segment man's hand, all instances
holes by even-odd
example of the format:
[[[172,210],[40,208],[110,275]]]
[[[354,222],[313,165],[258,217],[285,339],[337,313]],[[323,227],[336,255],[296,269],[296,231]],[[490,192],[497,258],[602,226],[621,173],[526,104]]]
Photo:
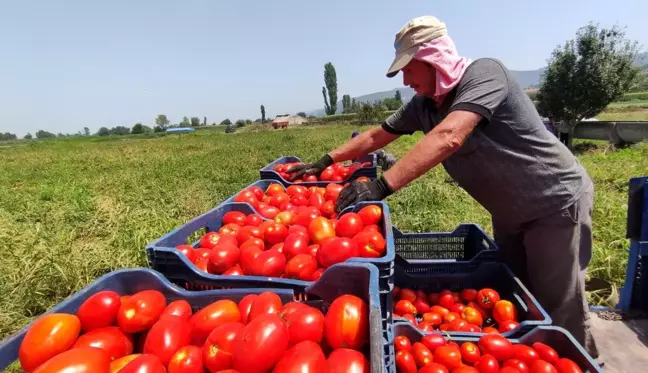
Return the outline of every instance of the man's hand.
[[[337,199],[335,208],[338,213],[345,209],[346,207],[365,201],[380,201],[387,197],[393,193],[389,186],[383,177],[382,177],[374,181],[368,182],[362,182],[354,181],[351,183],[341,191]]]
[[[295,173],[291,176],[290,181],[293,181],[305,175],[315,174],[318,175],[326,168],[334,163],[333,159],[327,154],[318,161],[314,163],[300,165],[294,166],[285,171],[288,174]]]

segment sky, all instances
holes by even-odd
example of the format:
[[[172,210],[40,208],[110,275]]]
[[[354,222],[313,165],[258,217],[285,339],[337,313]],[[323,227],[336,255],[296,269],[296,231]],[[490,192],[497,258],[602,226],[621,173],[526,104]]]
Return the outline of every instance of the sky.
[[[543,67],[553,48],[574,36],[578,28],[592,21],[609,28],[616,23],[626,27],[627,36],[648,48],[648,0],[618,0],[613,2],[598,0],[491,1],[469,0],[461,2],[421,0],[394,1],[372,0],[282,1],[210,0],[106,0],[18,1],[0,0],[0,132],[11,132],[21,136],[42,129],[52,132],[75,133],[87,126],[94,132],[101,127],[131,126],[138,122],[152,126],[157,114],[166,114],[172,123],[180,122],[183,116],[207,117],[208,122],[260,118],[260,105],[265,105],[267,116],[313,110],[323,107],[324,64],[331,61],[336,68],[339,99],[344,94],[355,96],[402,87],[401,74],[390,80],[384,76],[394,56],[393,43],[396,32],[410,19],[422,15],[433,15],[445,23],[461,54],[471,58],[494,57],[502,60],[512,70],[529,70]]]

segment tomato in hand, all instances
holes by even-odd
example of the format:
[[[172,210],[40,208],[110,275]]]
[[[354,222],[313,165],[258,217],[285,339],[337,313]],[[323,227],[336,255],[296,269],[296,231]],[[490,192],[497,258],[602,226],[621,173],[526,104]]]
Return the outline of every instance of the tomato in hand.
[[[481,358],[481,354],[478,347],[474,343],[470,342],[464,342],[460,348],[461,355],[464,362],[470,365],[475,365],[480,358]]]
[[[193,336],[192,340],[194,345],[202,345],[211,331],[221,325],[232,322],[239,322],[241,319],[241,315],[238,306],[233,300],[224,299],[223,300],[219,300],[196,312],[190,320],[193,328]]]
[[[52,357],[34,370],[28,370],[28,372],[33,371],[33,373],[60,373],[64,372],[85,373],[109,373],[110,362],[110,358],[107,352],[101,349],[92,347],[82,347],[65,351]]]
[[[353,243],[357,248],[358,253],[361,257],[376,258],[384,256],[386,252],[386,242],[381,233],[377,232],[359,232],[353,239]],[[422,299],[423,301],[426,299]]]
[[[551,364],[552,364],[558,361],[559,357],[556,351],[551,347],[541,342],[536,342],[532,344],[532,348],[538,353],[539,358]]]
[[[118,312],[117,322],[120,328],[127,333],[136,333],[150,328],[158,319],[166,307],[166,299],[162,293],[156,290],[145,290],[133,294],[127,301],[122,303]]]
[[[186,320],[190,319],[192,314],[192,310],[190,304],[185,300],[176,300],[167,305],[167,306],[161,314],[160,319],[167,317],[179,317]]]
[[[204,373],[203,363],[202,362],[202,351],[199,347],[187,345],[181,348],[174,354],[168,366],[167,373]]]
[[[397,371],[399,373],[417,373],[417,366],[414,357],[410,351],[406,350],[399,350],[396,354],[395,360]]]
[[[286,278],[293,278],[302,280],[307,281],[311,281],[313,274],[318,268],[318,264],[316,258],[310,254],[298,254],[289,260],[286,265],[284,276]]]
[[[121,303],[119,294],[113,291],[105,290],[107,291],[100,291],[94,294],[81,304],[76,314],[81,324],[81,330],[85,332],[104,327],[110,326],[115,324],[117,318],[117,314]]]
[[[324,368],[324,373],[369,373],[371,369],[369,362],[365,356],[365,355],[358,351],[347,348],[337,348],[329,355]]]
[[[269,370],[277,363],[288,347],[289,339],[289,333],[288,328],[284,320],[276,314],[265,314],[250,321],[239,333],[232,346],[232,368],[242,373],[249,373],[264,372]]]
[[[307,373],[324,372],[324,366],[326,362],[326,358],[319,344],[312,341],[302,341],[285,352],[277,363],[272,372],[275,373]]]
[[[483,308],[487,310],[492,309],[496,303],[500,300],[500,295],[494,290],[489,288],[485,288],[478,291],[476,300],[478,305]]]
[[[123,333],[120,328],[114,326],[110,326],[93,330],[80,336],[72,348],[89,347],[99,348],[107,352],[111,360],[114,360],[132,354],[133,350],[133,344],[130,336]]]
[[[511,342],[504,337],[498,334],[486,334],[488,335],[481,336],[478,341],[478,345],[481,352],[485,354],[489,354],[493,356],[500,361],[504,361],[510,359],[515,355],[515,351]]]
[[[51,358],[69,349],[73,346],[79,335],[81,329],[81,325],[78,317],[74,315],[59,313],[52,313],[38,318],[29,328],[20,346],[18,354],[20,364],[23,370],[30,372]]]
[[[359,297],[350,294],[346,294],[337,298],[333,301],[326,314],[325,319],[325,336],[328,343],[332,348],[345,348],[358,349],[366,343],[368,338],[369,322],[369,311],[367,303]]]
[[[166,369],[160,360],[156,355],[148,354],[142,354],[133,360],[118,372],[121,373],[166,373]]]
[[[231,368],[232,364],[232,355],[234,342],[240,334],[245,325],[239,322],[230,322],[222,325],[214,329],[209,335],[202,349],[202,362],[209,372],[217,372],[226,369]]]

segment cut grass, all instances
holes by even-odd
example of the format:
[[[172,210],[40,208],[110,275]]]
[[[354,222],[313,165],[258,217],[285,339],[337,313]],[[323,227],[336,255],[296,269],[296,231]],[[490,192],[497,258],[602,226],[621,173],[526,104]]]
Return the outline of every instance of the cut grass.
[[[30,142],[23,146],[0,148],[0,249],[4,254],[0,259],[0,339],[5,337],[68,296],[102,275],[118,268],[148,266],[143,248],[146,243],[211,208],[258,178],[258,169],[282,155],[295,155],[307,161],[316,160],[325,152],[347,140],[354,130],[366,131],[367,127],[331,125],[302,127],[279,131],[244,132],[226,135],[216,131],[199,131],[189,134],[123,141],[113,138],[98,142],[81,139],[60,141]],[[594,210],[594,255],[589,274],[611,281],[616,287],[622,284],[627,257],[625,233],[627,179],[645,174],[648,169],[648,144],[642,144],[618,151],[606,150],[606,143],[577,141],[579,158],[595,181],[596,195]],[[405,231],[450,231],[462,222],[475,222],[492,234],[489,214],[453,182],[441,167],[438,167],[388,199],[395,225]],[[403,136],[387,149],[397,155],[403,155],[422,135]]]

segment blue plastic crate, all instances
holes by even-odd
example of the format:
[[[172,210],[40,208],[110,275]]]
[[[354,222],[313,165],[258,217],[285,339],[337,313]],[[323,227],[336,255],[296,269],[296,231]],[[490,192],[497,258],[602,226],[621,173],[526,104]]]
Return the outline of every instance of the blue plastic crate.
[[[562,359],[562,357],[571,359],[582,369],[584,373],[602,373],[603,371],[595,362],[592,358],[584,349],[573,337],[569,332],[562,328],[553,326],[539,326],[521,337],[513,339],[508,339],[514,344],[523,344],[531,346],[534,342],[541,342],[553,347]],[[412,343],[420,341],[423,336],[431,333],[425,333],[414,327],[408,322],[397,322],[394,326],[395,336],[405,336],[409,338]],[[466,337],[446,336],[446,340],[451,340],[458,343],[469,342],[477,343],[479,337]],[[386,366],[388,372],[396,372],[395,366]],[[395,355],[387,359],[386,364],[395,361]]]
[[[419,260],[439,262],[499,261],[499,250],[493,240],[476,224],[460,224],[451,232],[413,233],[405,233],[393,227],[394,240],[397,254],[410,261]]]
[[[169,279],[189,290],[197,290],[204,289],[206,285],[223,278],[236,279],[231,286],[246,287],[269,286],[295,289],[312,283],[307,281],[278,278],[272,278],[256,276],[226,276],[209,274],[201,271],[175,248],[179,245],[189,244],[197,248],[198,242],[188,242],[189,237],[203,234],[209,231],[217,231],[221,226],[223,216],[230,211],[238,211],[248,214],[254,213],[252,206],[246,203],[227,203],[219,206],[196,218],[147,245],[146,250],[150,265]],[[369,205],[379,205],[383,211],[383,235],[386,241],[386,255],[380,258],[351,258],[346,262],[373,264],[379,269],[379,285],[381,290],[390,292],[393,288],[393,262],[395,255],[393,236],[391,230],[391,221],[389,207],[385,202],[376,201],[374,202],[363,202],[345,209],[340,215],[353,211],[358,211],[362,208]],[[186,281],[187,276],[194,281]]]
[[[504,263],[494,262],[466,263],[458,263],[410,262],[397,255],[395,262],[395,286],[401,288],[408,288],[414,290],[422,290],[427,293],[434,292],[439,292],[445,289],[460,291],[466,288],[473,288],[477,290],[484,288],[491,288],[497,291],[502,299],[510,300],[516,307],[520,324],[514,329],[501,335],[508,337],[515,337],[525,334],[537,326],[551,324],[551,318],[529,291]],[[392,315],[393,303],[393,297],[387,296],[381,299],[382,306],[387,309],[388,317]],[[448,333],[454,336],[479,336],[485,333],[457,332],[453,331]],[[406,319],[397,319],[409,323]]]
[[[343,294],[353,294],[365,300],[369,304],[370,336],[368,352],[372,373],[382,373],[384,369],[384,362],[390,359],[384,355],[389,352],[389,346],[394,340],[388,340],[382,330],[380,321],[381,313],[377,292],[377,270],[369,265],[345,263],[329,267],[318,281],[307,286],[293,290],[265,288],[213,290],[200,292],[193,292],[180,289],[154,270],[142,268],[115,271],[102,277],[46,312],[46,314],[55,313],[75,313],[83,302],[95,293],[105,290],[112,290],[121,295],[131,294],[144,290],[160,290],[166,297],[169,302],[181,299],[187,300],[195,311],[220,299],[230,299],[237,302],[247,294],[256,294],[270,290],[276,292],[285,303],[295,300],[306,302],[325,311],[333,299]],[[0,371],[17,360],[19,347],[31,323],[0,343]],[[229,280],[213,281],[213,287],[227,287]]]
[[[285,186],[296,184],[280,176],[279,173],[274,170],[275,166],[282,164],[299,162],[303,162],[300,158],[292,156],[285,156],[279,158],[260,169],[260,179],[268,179],[280,181]],[[377,156],[372,153],[356,159],[355,161],[363,163],[364,162],[371,162],[372,166],[360,168],[356,170],[343,181],[333,182],[323,182],[326,183],[344,183],[352,181],[363,176],[367,177],[373,180],[377,178]],[[317,184],[317,182],[303,182],[298,185],[312,186]]]

